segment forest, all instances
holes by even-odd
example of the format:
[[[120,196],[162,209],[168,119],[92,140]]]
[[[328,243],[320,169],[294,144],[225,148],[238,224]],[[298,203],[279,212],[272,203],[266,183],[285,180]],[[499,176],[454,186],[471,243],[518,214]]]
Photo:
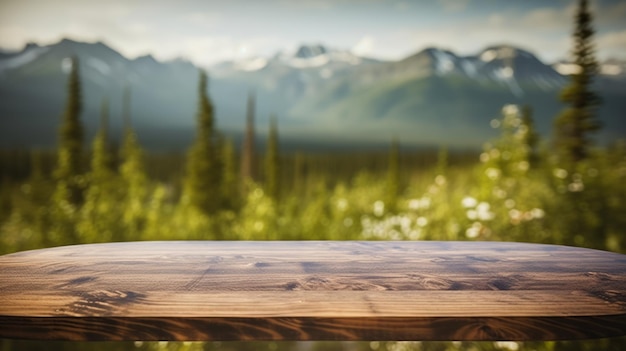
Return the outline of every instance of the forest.
[[[109,115],[107,99],[103,99],[99,131],[92,140],[86,140],[81,121],[80,62],[74,57],[68,80],[66,105],[58,135],[57,150],[0,150],[0,254],[68,244],[147,240],[459,240],[514,241],[579,246],[626,253],[626,139],[602,146],[593,144],[593,132],[601,128],[592,114],[600,102],[590,85],[596,68],[591,49],[591,23],[579,14],[576,57],[581,70],[562,91],[563,113],[555,117],[553,137],[542,137],[535,131],[531,106],[503,105],[501,117],[492,120],[488,127],[498,129],[499,137],[486,141],[482,151],[447,150],[444,142],[438,149],[412,150],[402,147],[402,140],[390,140],[388,150],[332,153],[307,153],[280,148],[280,127],[273,119],[264,146],[255,141],[254,96],[250,94],[244,143],[240,147],[216,129],[211,98],[207,95],[208,74],[199,71],[196,136],[186,154],[152,153],[142,148],[132,127],[130,87],[124,94],[124,131],[120,143],[114,143],[107,129]],[[269,350],[286,349],[319,350],[570,350],[621,349],[626,343],[624,338],[580,342],[518,343],[509,342],[479,343],[454,342],[264,343],[104,343],[96,344],[42,343],[2,340],[1,350],[19,349],[196,350]]]

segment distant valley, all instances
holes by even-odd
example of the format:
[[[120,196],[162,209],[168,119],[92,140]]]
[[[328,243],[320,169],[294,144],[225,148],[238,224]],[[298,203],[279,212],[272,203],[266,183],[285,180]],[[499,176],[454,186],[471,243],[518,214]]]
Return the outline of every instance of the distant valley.
[[[504,104],[528,104],[533,107],[536,123],[541,133],[548,136],[554,116],[563,108],[558,101],[559,91],[567,81],[568,63],[546,64],[524,49],[509,45],[490,46],[471,56],[459,56],[447,50],[428,48],[399,61],[389,62],[356,56],[348,51],[331,49],[321,45],[308,45],[291,52],[281,52],[271,57],[259,57],[241,61],[223,62],[208,68],[210,97],[214,103],[218,128],[226,135],[238,140],[244,128],[246,101],[249,94],[255,94],[257,129],[262,137],[267,128],[270,114],[277,115],[281,139],[291,147],[339,147],[384,145],[395,137],[405,146],[426,147],[445,145],[452,147],[477,148],[496,133],[489,125],[489,121],[498,117]],[[84,111],[82,117],[89,135],[96,130],[102,98],[107,98],[110,104],[112,135],[119,134],[122,110],[121,104],[124,87],[130,86],[133,124],[143,144],[154,150],[180,150],[186,147],[193,136],[197,98],[198,67],[183,59],[160,62],[149,56],[129,60],[103,43],[84,43],[66,39],[49,46],[30,44],[18,52],[0,52],[0,147],[53,147],[65,99],[68,57],[75,55],[79,58],[83,88]],[[626,136],[626,65],[623,61],[603,62],[602,73],[596,81],[596,89],[604,100],[599,112],[604,128],[597,138],[603,143]]]

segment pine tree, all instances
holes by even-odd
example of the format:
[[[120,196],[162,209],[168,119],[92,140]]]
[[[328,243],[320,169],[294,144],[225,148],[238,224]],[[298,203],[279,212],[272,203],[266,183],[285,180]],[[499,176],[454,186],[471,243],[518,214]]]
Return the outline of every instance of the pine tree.
[[[221,188],[222,192],[221,196],[223,200],[223,208],[232,210],[236,208],[239,202],[239,198],[237,178],[235,162],[235,149],[232,140],[228,139],[223,143],[222,150],[222,168],[223,172],[222,177],[222,184]]]
[[[594,56],[594,47],[592,39],[594,32],[592,25],[592,16],[588,8],[588,0],[580,0],[576,16],[575,30],[573,34],[574,40],[573,54],[575,63],[580,70],[571,76],[571,82],[561,91],[561,100],[569,105],[555,120],[555,145],[559,153],[560,161],[566,168],[588,157],[591,144],[590,134],[600,128],[600,124],[595,115],[595,111],[600,102],[598,95],[591,88],[593,78],[598,70],[598,64]]]
[[[109,111],[107,98],[102,101],[101,111],[100,128],[94,139],[92,147],[93,147],[93,152],[91,160],[91,180],[96,182],[110,177],[112,173],[111,165],[112,157],[108,143],[108,127]]]
[[[392,141],[389,153],[387,179],[387,204],[390,211],[395,211],[400,187],[400,176],[399,169],[400,165],[399,154],[399,144],[395,137]]]
[[[302,152],[298,151],[295,155],[293,161],[293,177],[292,192],[298,196],[302,194],[303,192],[305,180],[305,173],[306,175],[305,168],[304,157]]]
[[[147,178],[143,162],[143,153],[131,124],[130,105],[130,89],[126,87],[124,93],[123,109],[124,129],[124,133],[120,155],[121,162],[120,171],[123,187],[125,190],[123,199],[124,205],[124,210],[122,219],[125,227],[125,239],[130,240],[139,240],[142,232],[146,216],[144,209],[147,193]]]
[[[188,154],[187,161],[186,175],[183,188],[182,202],[184,206],[190,206],[206,214],[212,214],[218,211],[220,204],[220,172],[217,161],[216,142],[216,133],[214,127],[213,107],[207,95],[207,76],[205,72],[201,70],[199,82],[199,104],[197,116],[198,127],[196,138]]]
[[[280,188],[279,187],[280,161],[277,126],[275,118],[272,118],[270,122],[270,127],[268,135],[265,159],[265,179],[267,195],[275,201],[278,201]]]
[[[438,176],[443,176],[443,177],[447,176],[447,172],[449,164],[449,162],[448,157],[449,159],[448,149],[446,146],[442,146],[439,150],[437,159],[436,174]]]
[[[57,166],[54,172],[54,176],[59,188],[66,188],[66,190],[59,190],[59,192],[67,192],[63,200],[68,202],[74,206],[79,206],[81,199],[81,187],[77,178],[82,174],[83,168],[82,164],[83,132],[83,127],[80,118],[82,107],[81,86],[79,74],[79,63],[78,58],[74,57],[71,59],[72,65],[68,82],[68,93],[65,111],[60,132]]]
[[[112,156],[108,144],[108,102],[105,98],[102,103],[100,127],[93,141],[90,171],[87,178],[89,182],[85,195],[85,200],[81,210],[81,218],[77,225],[80,242],[110,241],[119,231],[118,205],[116,195],[116,188],[114,182],[114,173],[111,167]]]
[[[72,65],[68,81],[68,93],[65,110],[59,135],[59,140],[57,164],[53,174],[56,183],[50,210],[51,222],[50,235],[44,239],[45,245],[73,243],[78,239],[75,229],[75,217],[82,202],[82,192],[83,188],[82,175],[83,129],[80,117],[82,108],[81,91],[79,72],[79,60],[74,56],[71,60]]]
[[[525,105],[522,109],[521,125],[519,133],[522,139],[522,143],[526,149],[529,168],[535,168],[539,161],[539,153],[538,149],[539,139],[539,135],[535,128],[532,109],[529,105]]]
[[[255,140],[254,122],[255,102],[254,94],[250,93],[248,97],[247,108],[246,129],[242,147],[241,164],[241,179],[243,186],[241,186],[245,189],[247,183],[256,179],[256,163]]]

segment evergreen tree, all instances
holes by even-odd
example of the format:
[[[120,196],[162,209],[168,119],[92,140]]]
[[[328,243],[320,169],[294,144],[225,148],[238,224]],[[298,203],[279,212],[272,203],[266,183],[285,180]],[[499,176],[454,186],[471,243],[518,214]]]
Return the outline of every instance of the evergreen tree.
[[[298,151],[295,155],[293,161],[293,177],[292,192],[298,196],[303,193],[304,186],[305,180],[305,168],[304,157],[302,152]]]
[[[68,92],[65,110],[59,135],[59,140],[57,164],[53,174],[56,183],[50,211],[52,225],[50,229],[50,235],[44,241],[45,245],[70,243],[75,242],[77,238],[75,230],[75,216],[82,202],[82,163],[83,129],[80,117],[82,108],[81,91],[79,72],[79,60],[74,56],[71,60],[72,65],[68,81]]]
[[[111,166],[112,158],[108,143],[108,123],[109,115],[108,102],[105,98],[102,103],[101,110],[100,128],[94,139],[92,147],[93,148],[93,152],[91,160],[91,181],[97,182],[103,179],[111,178],[112,172]]]
[[[400,187],[400,177],[399,168],[400,166],[399,145],[398,141],[394,138],[391,144],[389,155],[387,178],[387,204],[390,211],[395,211]]]
[[[187,161],[186,174],[183,189],[182,202],[184,206],[190,206],[206,214],[212,214],[218,211],[220,204],[220,171],[218,167],[214,124],[213,107],[207,95],[207,76],[205,72],[201,70],[199,82],[199,104],[197,116],[198,127],[196,138],[187,156]]]
[[[123,112],[124,124],[124,134],[122,144],[120,157],[121,161],[120,170],[121,179],[125,190],[123,199],[124,203],[124,210],[122,219],[125,227],[125,239],[130,240],[139,240],[143,229],[146,215],[145,216],[144,206],[147,194],[147,178],[143,162],[143,154],[138,142],[137,137],[132,127],[130,111],[130,89],[127,87],[124,92]],[[120,239],[115,236],[114,239]]]
[[[445,177],[447,174],[447,170],[449,165],[448,154],[448,149],[446,146],[442,146],[439,150],[437,159],[436,174],[437,176],[441,176]]]
[[[256,179],[256,163],[255,140],[254,120],[255,104],[255,100],[254,96],[251,92],[248,97],[247,108],[246,129],[242,147],[241,164],[241,179],[244,189],[249,181]]]
[[[77,178],[82,174],[83,168],[82,164],[83,132],[83,127],[80,118],[82,107],[81,86],[79,74],[79,63],[77,57],[72,57],[72,65],[68,82],[68,93],[65,110],[60,131],[57,166],[54,172],[54,177],[58,184],[59,192],[67,193],[62,200],[68,201],[71,205],[78,206],[81,200],[81,187]],[[60,189],[65,187],[65,191]]]
[[[236,208],[239,202],[239,198],[237,178],[235,164],[235,149],[232,140],[228,139],[223,143],[222,152],[222,167],[223,171],[222,178],[222,184],[221,191],[222,189],[223,208],[232,210]]]
[[[575,63],[578,67],[579,71],[572,75],[570,83],[561,91],[561,100],[569,105],[555,120],[555,145],[559,153],[561,163],[568,167],[588,157],[591,142],[589,134],[599,129],[600,124],[595,115],[596,108],[600,101],[599,97],[591,88],[593,78],[598,70],[598,64],[594,56],[594,47],[592,39],[594,32],[592,25],[592,16],[588,8],[588,0],[580,0],[579,5],[575,19],[574,42],[573,54]]]
[[[275,118],[272,118],[270,122],[270,127],[268,135],[265,159],[265,176],[266,190],[268,194],[274,201],[278,201],[280,188],[279,187],[280,161],[277,126]]]
[[[114,182],[114,173],[111,167],[112,156],[108,144],[108,103],[105,98],[102,103],[100,128],[93,141],[90,171],[87,178],[89,183],[85,196],[85,200],[81,210],[81,218],[78,224],[79,239],[81,242],[110,241],[119,231],[118,225],[119,221],[118,215],[119,211],[118,200],[116,196],[116,188]]]
[[[539,135],[536,130],[534,124],[533,113],[532,109],[529,105],[525,105],[522,109],[521,114],[522,112],[521,120],[520,135],[522,139],[522,143],[526,149],[529,168],[535,168],[539,161],[539,153],[538,149],[539,139]]]

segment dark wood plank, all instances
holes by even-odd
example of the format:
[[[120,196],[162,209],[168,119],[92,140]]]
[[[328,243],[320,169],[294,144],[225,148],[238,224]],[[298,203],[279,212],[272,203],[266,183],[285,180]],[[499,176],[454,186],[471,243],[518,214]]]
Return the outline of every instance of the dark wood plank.
[[[0,257],[0,337],[9,338],[67,340],[549,340],[608,337],[626,335],[626,255],[588,249],[537,244],[483,242],[217,242],[189,241],[117,243],[70,246],[14,253]]]

